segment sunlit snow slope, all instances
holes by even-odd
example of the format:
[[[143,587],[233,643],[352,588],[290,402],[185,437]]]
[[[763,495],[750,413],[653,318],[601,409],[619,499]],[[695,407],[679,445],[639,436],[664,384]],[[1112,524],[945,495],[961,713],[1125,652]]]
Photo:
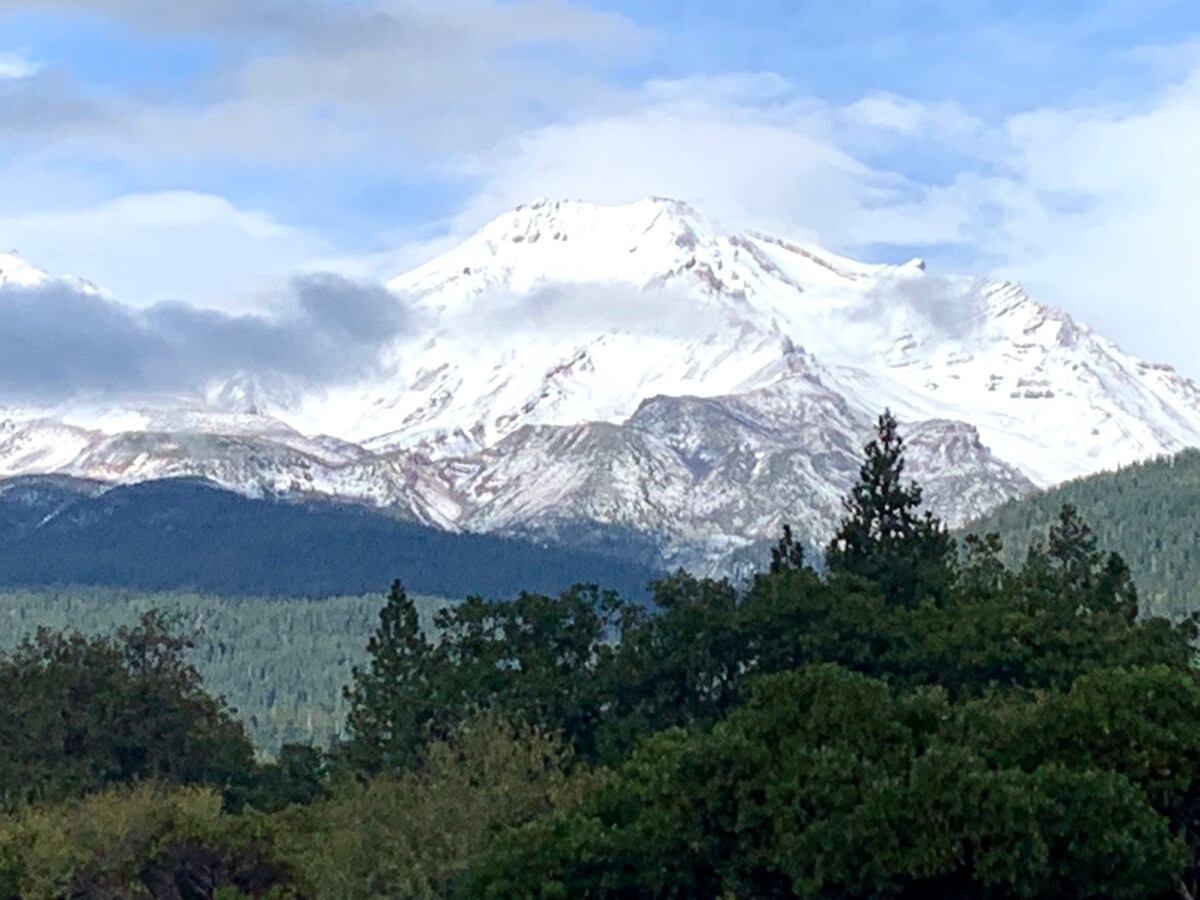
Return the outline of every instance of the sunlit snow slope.
[[[457,248],[389,284],[412,324],[371,380],[334,388],[272,392],[238,379],[210,386],[204,397],[163,397],[46,409],[10,408],[0,429],[0,473],[57,471],[121,482],[196,473],[249,493],[334,494],[394,507],[397,513],[447,528],[516,533],[620,547],[653,543],[666,561],[714,571],[747,560],[788,520],[822,540],[840,515],[839,498],[854,478],[861,445],[881,409],[891,407],[907,426],[912,470],[934,508],[954,524],[1030,488],[1200,443],[1200,388],[1166,366],[1139,362],[1070,317],[1031,299],[1017,285],[930,274],[918,259],[902,266],[863,265],[805,243],[756,233],[725,231],[678,201],[651,199],[622,207],[544,201],[504,214]],[[47,278],[15,257],[0,256],[0,296]]]

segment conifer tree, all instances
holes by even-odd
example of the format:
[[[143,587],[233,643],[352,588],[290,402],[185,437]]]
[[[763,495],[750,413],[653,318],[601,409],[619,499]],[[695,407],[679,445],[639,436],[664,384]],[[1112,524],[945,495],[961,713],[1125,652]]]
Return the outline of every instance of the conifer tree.
[[[878,418],[875,438],[864,447],[865,456],[858,481],[844,501],[847,515],[827,549],[825,561],[828,572],[859,576],[880,584],[889,603],[908,606],[927,596],[940,600],[946,598],[953,576],[952,558],[955,545],[942,523],[928,512],[919,515],[923,492],[915,482],[904,483],[904,446],[896,420],[889,409]]]
[[[959,564],[957,574],[957,587],[961,593],[974,600],[986,599],[997,595],[1011,576],[1002,558],[1004,547],[1000,536],[994,532],[982,535],[968,534],[963,539],[964,557]]]
[[[796,541],[790,524],[784,524],[782,528],[782,536],[775,546],[771,549],[771,561],[769,570],[771,574],[780,574],[786,571],[798,571],[804,568],[804,549],[802,544]]]
[[[1138,596],[1129,568],[1119,554],[1100,551],[1092,529],[1081,518],[1075,506],[1065,502],[1060,511],[1058,520],[1048,531],[1047,563],[1062,585],[1062,596],[1076,604],[1079,612],[1112,612],[1133,620],[1139,612]],[[1036,560],[1038,547],[1031,549],[1031,557]]]
[[[431,699],[431,646],[421,631],[417,609],[397,579],[392,584],[387,601],[380,613],[380,625],[368,644],[370,666],[364,671],[357,667],[352,672],[352,684],[343,692],[351,707],[347,720],[353,754],[359,764],[369,769],[403,768],[413,761],[424,740],[435,711]]]

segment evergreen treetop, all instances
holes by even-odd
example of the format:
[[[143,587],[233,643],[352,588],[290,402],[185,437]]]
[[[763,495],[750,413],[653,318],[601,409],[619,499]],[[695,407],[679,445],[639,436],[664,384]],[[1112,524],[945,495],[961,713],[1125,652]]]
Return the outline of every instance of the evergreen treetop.
[[[896,417],[888,410],[878,418],[875,437],[866,444],[858,481],[843,502],[847,514],[826,550],[825,561],[829,573],[858,576],[880,585],[889,604],[909,606],[926,596],[942,601],[949,590],[954,543],[941,521],[928,512],[919,514],[923,492],[915,482],[904,483],[905,453]]]
[[[433,716],[425,687],[429,679],[431,646],[422,631],[417,610],[399,580],[394,580],[385,603],[379,614],[379,627],[368,643],[370,663],[366,670],[354,668],[352,684],[343,690],[350,705],[347,726],[357,763],[370,770],[401,767],[412,762],[425,739]]]

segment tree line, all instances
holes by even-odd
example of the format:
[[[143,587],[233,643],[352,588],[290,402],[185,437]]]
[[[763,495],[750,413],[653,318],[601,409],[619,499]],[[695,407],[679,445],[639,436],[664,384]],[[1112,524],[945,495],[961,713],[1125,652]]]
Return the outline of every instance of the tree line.
[[[1139,598],[1122,557],[1104,550],[1071,506],[1013,564],[995,534],[956,539],[921,507],[920,487],[904,479],[903,442],[891,415],[883,415],[819,573],[786,528],[764,571],[743,588],[679,572],[654,584],[652,609],[593,587],[496,601],[475,597],[437,612],[435,641],[399,581],[390,590],[365,658],[347,684],[348,738],[327,751],[293,744],[270,763],[255,761],[241,724],[203,689],[180,640],[155,614],[106,638],[43,632],[4,658],[0,673],[7,736],[0,765],[0,895],[39,897],[1195,897],[1200,876],[1200,685],[1193,670],[1196,623],[1139,614]]]

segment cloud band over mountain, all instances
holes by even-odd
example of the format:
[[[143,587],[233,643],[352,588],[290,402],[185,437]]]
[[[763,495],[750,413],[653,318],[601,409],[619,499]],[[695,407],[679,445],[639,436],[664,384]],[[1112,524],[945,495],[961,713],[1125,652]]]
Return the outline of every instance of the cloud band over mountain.
[[[8,402],[57,402],[83,396],[109,398],[151,392],[197,391],[215,380],[246,372],[268,379],[282,379],[308,384],[329,384],[351,379],[380,364],[381,352],[409,329],[411,317],[401,300],[380,285],[324,274],[296,278],[274,314],[232,314],[165,301],[140,311],[70,282],[49,282],[35,287],[0,286],[0,388]]]

